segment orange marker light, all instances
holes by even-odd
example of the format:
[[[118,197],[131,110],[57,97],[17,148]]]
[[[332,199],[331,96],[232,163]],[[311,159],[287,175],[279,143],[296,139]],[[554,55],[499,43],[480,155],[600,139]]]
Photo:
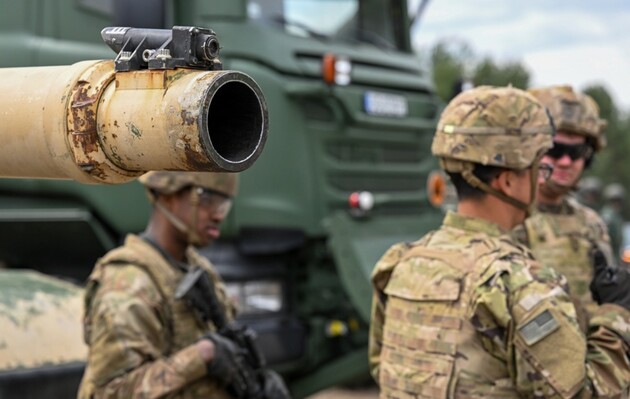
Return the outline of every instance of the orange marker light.
[[[330,85],[336,84],[337,85],[344,86],[350,84],[351,80],[351,75],[352,65],[350,59],[347,57],[341,56],[337,56],[331,53],[324,54],[322,61],[322,75],[324,82]]]
[[[330,85],[335,84],[335,65],[336,59],[334,55],[330,53],[324,55],[322,63],[322,74],[324,82]]]

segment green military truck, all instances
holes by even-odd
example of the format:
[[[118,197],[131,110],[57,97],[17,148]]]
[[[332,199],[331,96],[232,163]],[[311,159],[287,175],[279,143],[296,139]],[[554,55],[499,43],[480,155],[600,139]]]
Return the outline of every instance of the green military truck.
[[[239,320],[254,327],[269,363],[285,376],[295,397],[303,397],[328,386],[368,378],[367,341],[371,299],[370,273],[377,259],[394,242],[415,240],[440,223],[442,215],[428,203],[426,183],[429,172],[437,167],[430,153],[430,143],[441,105],[421,64],[411,47],[410,31],[415,10],[404,0],[54,0],[0,1],[0,67],[64,65],[87,59],[111,59],[116,55],[101,41],[100,30],[108,26],[166,29],[176,25],[205,27],[216,31],[221,44],[220,57],[224,69],[243,71],[257,81],[269,105],[269,135],[264,151],[254,166],[241,174],[241,190],[222,232],[222,239],[203,252],[215,263],[241,309]],[[150,209],[141,186],[135,182],[117,185],[86,185],[67,180],[1,179],[0,184],[0,262],[8,269],[30,269],[82,283],[97,258],[120,243],[126,233],[144,229]],[[0,386],[13,384],[18,373],[22,382],[38,376],[38,369],[0,371]],[[71,393],[80,377],[80,364],[67,380]],[[56,375],[54,366],[45,368],[45,375]]]

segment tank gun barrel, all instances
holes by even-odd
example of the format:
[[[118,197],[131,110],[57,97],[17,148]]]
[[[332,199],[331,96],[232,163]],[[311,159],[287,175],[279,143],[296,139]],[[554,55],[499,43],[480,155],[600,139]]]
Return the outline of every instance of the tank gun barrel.
[[[263,150],[268,130],[268,114],[264,96],[255,81],[246,74],[236,71],[223,71],[218,56],[218,42],[213,32],[206,29],[176,26],[172,31],[125,28],[105,28],[102,33],[104,39],[122,40],[116,61],[85,61],[67,66],[8,68],[0,69],[0,133],[0,177],[71,179],[86,183],[121,183],[129,181],[149,170],[175,170],[239,172],[251,166]]]

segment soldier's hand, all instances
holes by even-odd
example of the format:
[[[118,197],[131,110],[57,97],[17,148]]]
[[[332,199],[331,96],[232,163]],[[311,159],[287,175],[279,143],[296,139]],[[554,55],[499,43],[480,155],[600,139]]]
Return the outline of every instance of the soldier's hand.
[[[291,399],[290,394],[281,376],[272,370],[265,370],[263,374],[264,394],[264,399]]]
[[[231,340],[216,333],[208,333],[203,338],[210,340],[214,345],[214,357],[208,364],[207,368],[209,376],[216,379],[225,386],[229,386],[238,391],[242,390],[246,392],[246,384],[242,377],[240,370],[244,354],[242,349]]]
[[[616,304],[630,310],[630,274],[626,268],[619,268],[607,267],[600,270],[596,269],[594,277],[590,285],[591,292],[594,300],[599,304],[610,303]]]

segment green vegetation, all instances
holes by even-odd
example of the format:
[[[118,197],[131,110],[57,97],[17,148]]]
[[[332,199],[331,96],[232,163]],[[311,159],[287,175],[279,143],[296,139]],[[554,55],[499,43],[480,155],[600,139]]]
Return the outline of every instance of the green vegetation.
[[[623,112],[618,109],[609,93],[603,86],[597,85],[593,85],[583,89],[583,91],[593,97],[600,107],[600,114],[602,118],[607,120],[608,124],[606,131],[608,145],[596,158],[588,174],[600,178],[604,186],[610,183],[617,182],[623,185],[626,189],[630,188],[630,164],[626,164],[630,147],[630,116],[627,112]],[[626,205],[624,211],[625,218],[630,218],[630,208]]]

